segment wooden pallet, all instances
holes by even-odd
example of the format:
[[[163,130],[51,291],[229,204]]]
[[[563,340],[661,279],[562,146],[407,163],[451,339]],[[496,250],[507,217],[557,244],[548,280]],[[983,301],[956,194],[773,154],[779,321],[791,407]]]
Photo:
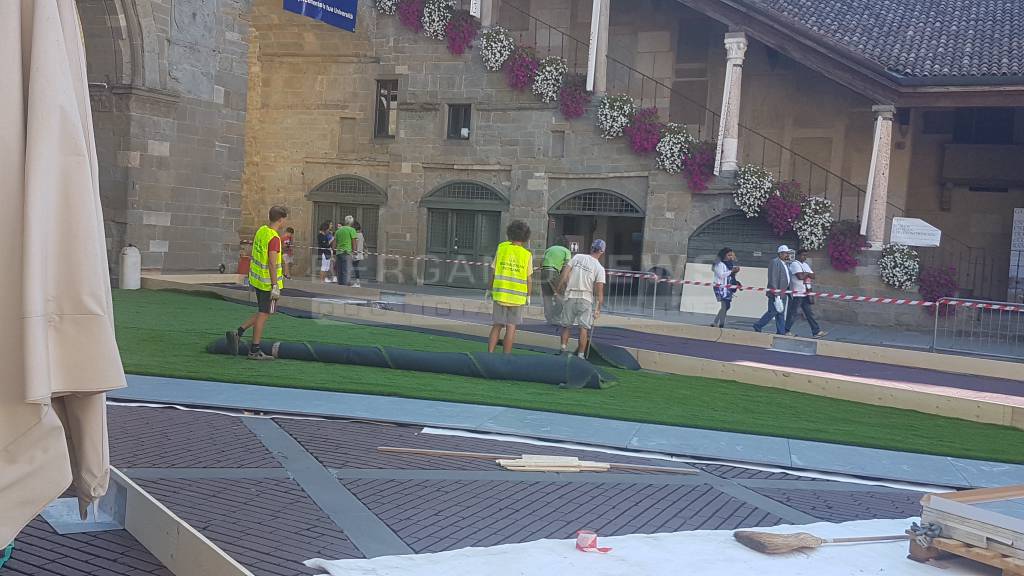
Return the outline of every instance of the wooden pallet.
[[[1010,556],[988,549],[971,545],[950,538],[935,538],[929,547],[922,547],[915,540],[911,540],[908,558],[923,563],[930,560],[953,556],[965,558],[982,563],[1001,570],[1003,576],[1024,576],[1024,560]]]

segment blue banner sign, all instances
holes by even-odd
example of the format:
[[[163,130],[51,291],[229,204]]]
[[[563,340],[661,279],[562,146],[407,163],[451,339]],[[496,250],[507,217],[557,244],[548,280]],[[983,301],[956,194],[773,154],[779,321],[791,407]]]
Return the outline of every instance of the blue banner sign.
[[[318,20],[330,25],[349,31],[354,31],[356,24],[357,0],[284,0],[284,9],[299,14]]]

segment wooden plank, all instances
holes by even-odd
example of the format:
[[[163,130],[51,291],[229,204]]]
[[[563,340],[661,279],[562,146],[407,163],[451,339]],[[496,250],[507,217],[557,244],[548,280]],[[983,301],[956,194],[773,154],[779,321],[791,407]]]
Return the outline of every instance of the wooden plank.
[[[952,539],[942,538],[937,538],[932,541],[932,547],[941,550],[1004,570],[1004,574],[1024,574],[1024,560],[1009,557],[994,551],[973,546]]]
[[[498,454],[436,450],[392,447],[377,447],[378,451],[386,453],[440,457],[448,457],[481,459],[498,461],[499,460],[520,460],[520,456]],[[627,471],[632,470],[690,475],[699,473],[695,470],[687,468],[665,467],[630,464],[608,463],[610,469]]]
[[[926,509],[936,510],[980,522],[999,527],[1024,535],[1024,519],[1017,518],[975,506],[972,504],[1024,497],[1024,486],[974,490],[956,494],[932,495],[924,505]]]
[[[127,495],[124,525],[126,530],[158,560],[176,576],[255,576],[222,550],[160,503],[117,469],[111,466],[111,480],[126,488]]]
[[[974,536],[967,538],[953,535],[952,538],[977,545],[984,546],[984,540],[991,540],[1005,545],[1020,548],[1024,553],[1024,535],[1002,527],[928,508],[925,508],[922,514],[922,523],[935,523],[943,527],[943,534],[946,535],[946,529],[968,532]]]

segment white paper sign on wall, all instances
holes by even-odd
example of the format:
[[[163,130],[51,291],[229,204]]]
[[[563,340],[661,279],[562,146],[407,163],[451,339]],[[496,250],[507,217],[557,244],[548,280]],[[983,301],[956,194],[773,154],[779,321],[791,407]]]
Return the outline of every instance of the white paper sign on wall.
[[[481,0],[471,0],[470,5],[470,11],[471,15],[477,18],[481,18]]]
[[[890,238],[890,242],[909,246],[924,247],[939,247],[941,239],[941,230],[920,219],[911,218],[893,217]]]
[[[1014,208],[1014,214],[1011,243],[1011,251],[1024,251],[1024,208]]]

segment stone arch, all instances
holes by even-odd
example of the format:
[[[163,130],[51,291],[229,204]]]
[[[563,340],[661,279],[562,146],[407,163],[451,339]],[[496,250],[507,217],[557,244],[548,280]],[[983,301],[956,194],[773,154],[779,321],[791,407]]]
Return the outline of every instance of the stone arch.
[[[796,246],[798,238],[791,232],[781,237],[775,234],[766,220],[759,218],[747,218],[742,211],[733,209],[724,212],[709,219],[702,224],[690,235],[687,247],[687,261],[691,263],[712,263],[721,247],[731,247],[735,252],[742,265],[765,268],[774,256],[776,247],[781,244]]]
[[[615,191],[604,189],[585,189],[570,194],[551,207],[549,214],[563,214],[609,216],[644,217],[645,213],[641,207],[627,197]]]
[[[318,184],[306,194],[308,200],[322,202],[329,202],[345,204],[362,204],[383,205],[387,204],[387,194],[382,188],[365,178],[353,175],[338,175],[329,178]]]
[[[127,86],[160,88],[160,39],[154,19],[151,0],[78,0],[77,5],[82,23],[87,55],[89,82],[111,86]]]
[[[444,182],[426,195],[421,201],[420,206],[430,208],[447,208],[475,210],[507,211],[510,205],[509,199],[495,188],[482,182],[466,180]]]

